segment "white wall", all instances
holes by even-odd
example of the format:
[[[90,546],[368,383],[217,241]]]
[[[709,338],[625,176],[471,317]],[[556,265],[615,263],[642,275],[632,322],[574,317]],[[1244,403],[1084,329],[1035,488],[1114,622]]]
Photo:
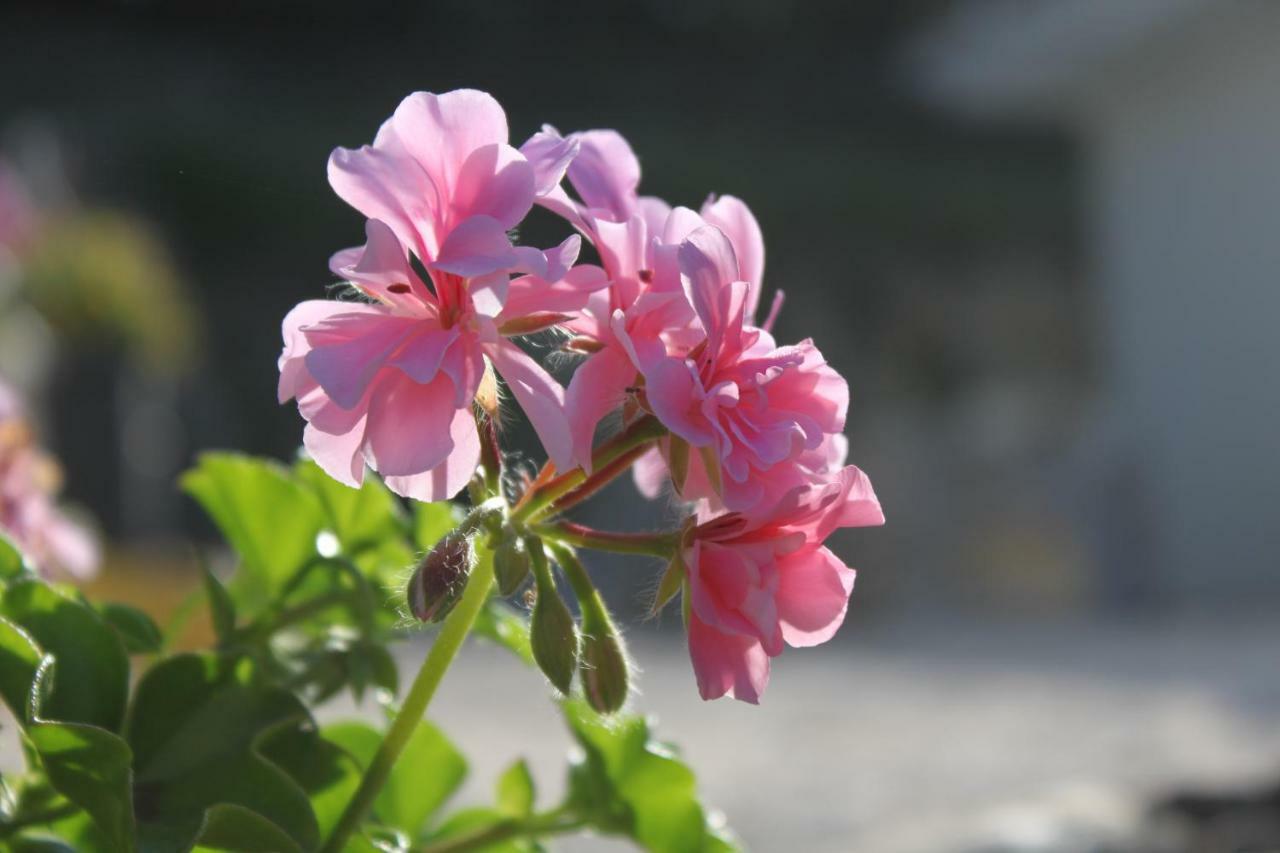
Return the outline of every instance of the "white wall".
[[[1150,514],[1159,585],[1186,598],[1237,598],[1259,591],[1280,592],[1280,250],[1280,4],[1234,3],[1218,5],[1219,14],[1177,34],[1163,33],[1105,67],[1078,102],[1090,161],[1093,245],[1113,398],[1119,421],[1131,429]]]

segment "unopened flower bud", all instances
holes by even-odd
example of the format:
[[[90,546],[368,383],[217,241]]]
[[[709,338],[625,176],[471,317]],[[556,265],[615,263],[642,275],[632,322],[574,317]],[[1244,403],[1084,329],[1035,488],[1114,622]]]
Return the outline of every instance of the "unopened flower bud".
[[[506,529],[505,535],[494,553],[494,566],[497,583],[501,595],[508,596],[514,593],[530,572],[530,558],[523,539]]]
[[[593,709],[600,713],[612,713],[621,709],[626,701],[629,689],[629,667],[623,643],[611,620],[605,615],[603,620],[596,618],[589,618],[584,610],[582,650],[580,672],[585,696]]]
[[[441,539],[423,559],[414,572],[408,584],[407,595],[410,610],[415,617],[424,622],[437,622],[445,618],[461,598],[472,568],[471,547],[467,534],[455,529]]]
[[[557,590],[539,540],[530,540],[528,551],[533,567],[537,594],[530,621],[530,638],[532,654],[540,669],[561,693],[568,694],[579,656],[579,638],[577,626],[572,615]]]

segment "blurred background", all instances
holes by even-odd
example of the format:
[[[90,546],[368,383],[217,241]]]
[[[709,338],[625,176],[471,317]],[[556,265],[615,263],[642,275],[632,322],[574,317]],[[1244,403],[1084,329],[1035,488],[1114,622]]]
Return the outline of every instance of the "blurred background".
[[[106,549],[100,584],[162,616],[194,581],[187,542],[213,533],[173,481],[203,447],[291,457],[302,435],[297,411],[274,403],[280,320],[294,303],[326,293],[330,253],[361,241],[361,221],[326,186],[328,151],[366,142],[408,91],[488,89],[505,105],[517,143],[547,121],[564,131],[613,126],[629,138],[643,162],[643,191],[696,207],[709,191],[742,196],[759,216],[768,248],[767,288],[788,291],[778,338],[812,337],[852,385],[851,458],[874,479],[890,523],[843,537],[835,547],[861,571],[846,628],[833,644],[780,658],[763,708],[698,702],[675,623],[634,627],[645,706],[689,753],[707,792],[752,849],[821,851],[1280,850],[1280,336],[1277,332],[1280,199],[1280,4],[1191,0],[847,3],[840,0],[641,0],[627,4],[506,2],[21,2],[0,8],[0,373],[21,389],[65,475],[64,495],[97,519]],[[498,761],[526,744],[492,675],[509,665],[494,659],[443,692],[439,715],[462,743]],[[637,615],[658,568],[638,561],[600,562],[616,607]],[[625,482],[589,513],[603,527],[661,523],[670,510],[639,501]],[[548,714],[534,757],[556,766],[565,745]],[[564,231],[547,217],[526,227],[525,241],[545,246]]]

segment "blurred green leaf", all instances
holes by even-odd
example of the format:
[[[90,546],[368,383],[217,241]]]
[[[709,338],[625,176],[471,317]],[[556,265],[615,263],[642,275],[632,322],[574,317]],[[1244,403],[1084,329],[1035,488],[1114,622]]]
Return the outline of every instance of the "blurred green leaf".
[[[520,818],[527,817],[532,813],[535,799],[535,784],[525,759],[518,759],[509,766],[499,778],[496,788],[496,807],[502,812],[512,817]]]
[[[255,812],[238,805],[220,804],[211,807],[207,810],[193,851],[233,851],[237,853],[303,853],[302,848],[286,833],[270,821]]]
[[[475,807],[460,810],[451,815],[434,831],[430,834],[430,841],[434,843],[473,837],[495,829],[512,821],[509,816],[498,810],[486,807]],[[485,853],[533,853],[537,848],[534,842],[523,838],[507,838],[469,849],[481,850]]]
[[[403,537],[409,530],[408,517],[402,504],[376,477],[367,476],[360,488],[351,488],[333,479],[311,460],[302,460],[295,465],[294,472],[298,480],[315,494],[323,508],[328,527],[337,537],[346,555],[353,555],[365,548],[376,546],[384,540]]]
[[[61,794],[87,812],[111,845],[112,850],[129,851],[134,849],[134,818],[131,793],[131,752],[126,743],[116,735],[95,726],[70,723],[40,722],[28,728],[25,736],[37,752],[50,782]]]
[[[202,559],[201,563],[203,584],[212,625],[217,639],[224,643],[230,640],[235,631],[236,619],[235,605],[225,587]]]
[[[0,530],[0,581],[7,581],[18,577],[27,572],[27,565],[21,549]]]
[[[21,579],[10,584],[0,597],[0,615],[21,627],[45,653],[53,655],[57,662],[50,694],[42,700],[39,715],[46,719],[95,725],[110,731],[118,731],[123,719],[128,687],[129,661],[120,639],[99,614],[78,599],[36,579]]]
[[[209,807],[222,804],[237,805],[255,812],[279,828],[305,850],[317,844],[320,830],[305,792],[287,772],[265,756],[274,738],[311,726],[308,712],[291,693],[266,686],[247,660],[236,661],[211,655],[186,654],[170,658],[154,666],[138,683],[126,733],[135,755],[135,803],[141,822],[178,829],[170,838],[192,840],[197,836]],[[185,849],[151,845],[154,850]]]
[[[118,603],[103,603],[97,608],[103,619],[117,632],[127,652],[132,654],[153,653],[160,651],[163,641],[162,633],[154,621],[149,615],[135,607]]]
[[[18,626],[6,619],[0,618],[0,694],[21,726],[36,718],[39,709],[33,707],[33,687],[39,677],[42,667],[51,667],[52,661],[29,635]]]
[[[430,549],[462,520],[464,514],[460,507],[450,502],[441,501],[432,503],[414,502],[413,507],[413,540],[418,549],[425,551]]]
[[[315,494],[294,480],[287,469],[273,462],[233,453],[218,452],[202,454],[196,467],[184,474],[181,481],[184,489],[201,504],[242,559],[242,571],[238,572],[232,589],[238,608],[251,613],[259,611],[296,571],[316,554],[316,538],[325,525],[324,512]]]
[[[421,720],[391,772],[386,784],[375,802],[374,811],[381,821],[399,829],[414,839],[422,832],[428,821],[461,785],[468,771],[466,759],[438,728],[426,720]],[[365,723],[351,721],[327,726],[322,731],[323,737],[343,748],[365,768],[373,758],[383,737],[378,731]]]
[[[696,782],[693,772],[661,744],[651,740],[647,724],[642,717],[624,715],[598,716],[580,698],[563,702],[566,719],[585,756],[571,768],[570,795],[575,805],[603,831],[625,833],[650,850],[677,853],[697,853],[709,849],[723,849],[723,840],[710,834],[706,817],[696,795]]]
[[[287,728],[263,742],[262,752],[265,757],[286,771],[308,796],[315,814],[321,838],[328,837],[359,784],[362,773],[360,764],[342,748],[325,740],[312,729]]]

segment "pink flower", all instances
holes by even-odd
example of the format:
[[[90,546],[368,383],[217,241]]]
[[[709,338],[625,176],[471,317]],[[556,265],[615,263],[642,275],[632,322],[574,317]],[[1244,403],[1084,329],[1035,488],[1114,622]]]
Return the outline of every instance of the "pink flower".
[[[86,581],[96,573],[100,560],[98,544],[90,533],[64,515],[56,505],[55,498],[60,481],[59,467],[36,447],[17,395],[0,382],[0,530],[25,552],[44,575]]]
[[[690,532],[683,555],[687,573],[689,602],[688,635],[690,653],[701,697],[708,700],[726,695],[757,704],[768,682],[771,660],[786,647],[816,646],[830,639],[843,621],[856,573],[821,543],[837,528],[883,525],[884,517],[868,478],[851,465],[821,484],[794,488],[762,515],[731,514],[705,519]]]
[[[567,141],[577,145],[578,154],[567,167],[567,177],[581,201],[575,201],[558,185],[538,202],[565,217],[597,247],[610,285],[593,295],[581,317],[565,325],[581,336],[575,345],[592,353],[572,376],[566,399],[576,461],[589,471],[593,437],[600,420],[627,402],[630,389],[636,384],[640,359],[651,360],[670,351],[685,352],[699,340],[692,310],[682,292],[676,248],[691,232],[710,223],[719,225],[744,258],[742,275],[749,285],[748,312],[754,316],[764,264],[763,241],[758,224],[745,204],[733,197],[708,198],[700,214],[683,207],[673,208],[659,198],[639,195],[640,166],[631,148],[622,135],[610,130],[593,130],[573,134],[565,140],[549,126],[524,146],[526,151]]]
[[[636,353],[645,380],[647,404],[674,436],[699,452],[689,454],[688,477],[675,486],[686,499],[717,499],[730,510],[743,510],[777,501],[786,490],[808,481],[807,472],[820,474],[826,469],[814,459],[829,459],[832,439],[843,430],[848,404],[848,386],[807,339],[796,346],[778,347],[768,332],[747,323],[751,284],[743,279],[732,244],[718,228],[707,226],[694,231],[679,247],[678,257],[684,291],[699,320],[705,339],[689,353],[655,357]]]
[[[599,267],[574,265],[581,241],[576,235],[548,252],[512,245],[506,233],[526,215],[536,196],[555,187],[577,148],[570,142],[542,147],[533,161],[507,144],[506,118],[498,104],[485,93],[463,90],[439,96],[419,92],[406,98],[380,130],[372,147],[336,150],[330,160],[330,180],[337,193],[368,217],[365,246],[336,253],[330,267],[373,302],[308,301],[300,304],[284,319],[279,391],[281,403],[295,397],[305,420],[304,445],[328,474],[353,487],[362,481],[366,464],[380,473],[396,493],[426,501],[450,498],[467,484],[479,460],[479,443],[471,405],[489,363],[504,378],[557,466],[571,467],[571,447],[561,387],[510,339],[561,323],[606,281]],[[414,256],[428,275],[425,282],[413,269]]]

